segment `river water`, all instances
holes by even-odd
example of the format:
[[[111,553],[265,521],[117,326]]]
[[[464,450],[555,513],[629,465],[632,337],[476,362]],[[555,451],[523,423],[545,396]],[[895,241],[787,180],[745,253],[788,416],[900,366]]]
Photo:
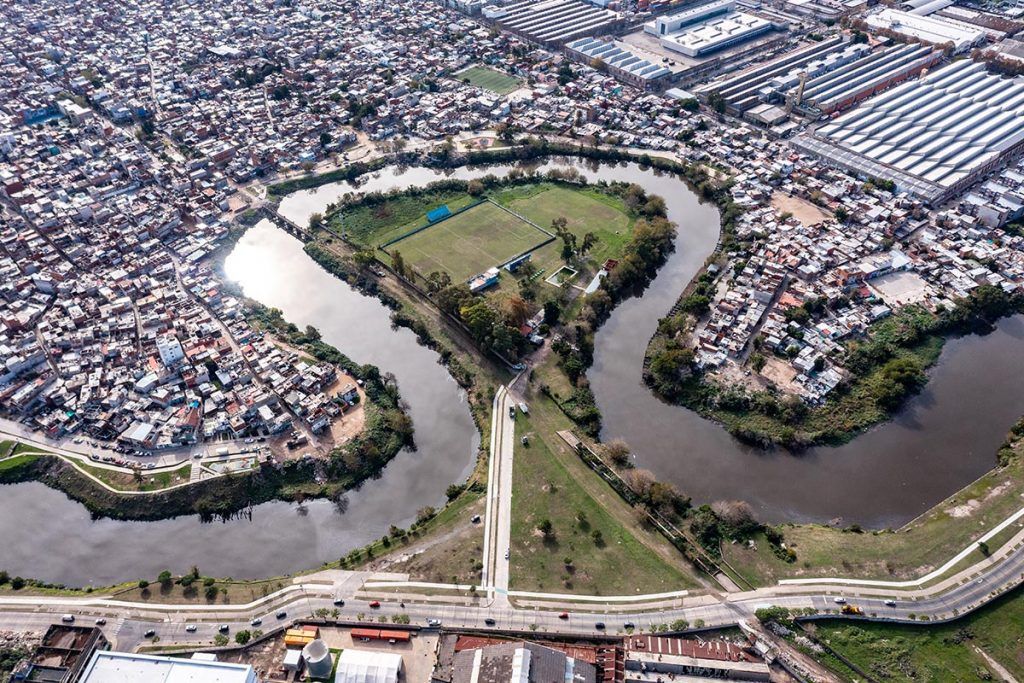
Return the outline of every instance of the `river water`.
[[[595,364],[588,374],[604,418],[603,439],[622,437],[633,447],[637,462],[701,502],[745,498],[768,520],[825,521],[837,518],[870,526],[895,526],[910,519],[991,468],[1006,431],[1024,411],[1024,343],[1024,318],[1006,319],[992,335],[954,340],[948,344],[926,387],[896,418],[841,447],[813,449],[800,455],[749,448],[735,441],[719,426],[655,398],[640,381],[644,349],[658,322],[713,249],[719,232],[715,207],[701,204],[681,181],[631,164],[607,165],[572,162],[591,179],[634,181],[666,199],[670,218],[680,226],[675,252],[642,297],[623,302],[596,336]],[[44,579],[84,586],[153,576],[163,569],[182,570],[196,563],[204,573],[241,578],[268,576],[315,566],[379,536],[392,524],[406,525],[421,506],[441,504],[446,484],[462,479],[471,469],[478,442],[463,393],[436,361],[434,353],[417,345],[411,332],[391,329],[386,309],[321,270],[304,253],[299,242],[265,222],[248,231],[225,261],[226,272],[251,297],[282,310],[292,323],[319,327],[324,338],[359,363],[373,363],[395,374],[414,421],[418,451],[401,453],[377,479],[348,494],[348,509],[342,514],[328,502],[309,502],[303,510],[284,502],[256,506],[250,518],[204,524],[194,517],[144,523],[92,520],[81,506],[41,484],[31,483],[0,488],[0,545],[18,550],[0,557],[0,569]],[[282,202],[281,213],[299,222],[349,191],[383,190],[422,184],[444,177],[473,178],[488,172],[504,174],[510,166],[493,166],[487,169],[387,169],[354,186],[343,182],[291,195]]]

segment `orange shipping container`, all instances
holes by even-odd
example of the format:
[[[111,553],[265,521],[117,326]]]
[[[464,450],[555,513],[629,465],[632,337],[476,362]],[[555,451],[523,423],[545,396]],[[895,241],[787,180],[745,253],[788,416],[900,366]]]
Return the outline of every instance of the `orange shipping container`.
[[[393,639],[397,641],[406,641],[410,640],[410,634],[408,631],[390,630],[381,630],[379,638],[389,640]]]

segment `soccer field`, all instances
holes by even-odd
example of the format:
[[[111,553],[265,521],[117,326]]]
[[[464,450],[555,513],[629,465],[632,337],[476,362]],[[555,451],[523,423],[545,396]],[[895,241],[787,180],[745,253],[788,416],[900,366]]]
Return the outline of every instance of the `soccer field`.
[[[390,245],[387,249],[391,253],[400,252],[404,260],[424,277],[435,271],[447,272],[454,282],[464,281],[535,247],[549,238],[547,234],[490,202],[484,202]]]
[[[455,75],[459,80],[468,79],[471,84],[490,91],[500,95],[505,95],[514,91],[520,87],[520,82],[515,78],[490,68],[479,66],[475,66]]]

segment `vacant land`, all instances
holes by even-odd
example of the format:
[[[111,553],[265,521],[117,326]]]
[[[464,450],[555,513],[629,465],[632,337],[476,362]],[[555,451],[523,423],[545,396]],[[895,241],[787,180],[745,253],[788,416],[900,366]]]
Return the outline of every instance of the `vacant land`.
[[[772,197],[771,202],[772,206],[784,213],[791,213],[803,226],[811,226],[825,222],[830,217],[823,210],[814,204],[801,198],[784,194],[780,192],[775,192]]]
[[[1024,505],[1024,466],[1021,455],[1024,450],[1024,441],[1017,441],[1012,447],[1013,455],[1003,467],[994,470],[897,531],[859,533],[817,525],[788,525],[783,528],[787,544],[797,552],[797,561],[788,565],[774,556],[767,543],[758,538],[757,550],[738,545],[724,547],[725,558],[747,579],[761,585],[771,584],[782,578],[838,575],[887,580],[903,580],[921,576],[940,566]],[[991,553],[1022,528],[1018,522],[988,543]],[[980,561],[984,556],[979,548],[963,564]]]
[[[518,79],[493,69],[481,66],[475,66],[458,73],[456,77],[473,85],[490,91],[500,95],[505,95],[514,91],[521,87]]]
[[[571,426],[550,400],[535,396],[531,400],[531,417],[517,416],[515,457],[513,468],[511,582],[513,589],[603,595],[645,594],[693,588],[699,585],[682,557],[662,536],[642,526],[634,512],[604,481],[595,476],[554,432]],[[541,532],[545,519],[552,524],[548,534]],[[528,436],[529,445],[525,446],[519,441],[522,436]]]
[[[877,680],[959,681],[1002,680],[982,652],[1019,679],[1024,676],[1024,597],[1017,591],[963,619],[946,625],[910,627],[870,623],[818,622],[814,625],[818,638]],[[823,653],[817,657],[837,672],[853,679],[862,679],[835,658]]]
[[[98,467],[75,461],[73,465],[119,491],[127,491],[150,492],[162,490],[175,485],[186,483],[190,481],[192,465],[188,463],[176,469],[150,473],[145,470],[139,470],[137,474],[130,473]]]
[[[483,202],[389,245],[388,250],[393,254],[397,252],[424,277],[435,271],[447,272],[454,281],[462,281],[533,249],[550,237],[529,223],[490,202]]]

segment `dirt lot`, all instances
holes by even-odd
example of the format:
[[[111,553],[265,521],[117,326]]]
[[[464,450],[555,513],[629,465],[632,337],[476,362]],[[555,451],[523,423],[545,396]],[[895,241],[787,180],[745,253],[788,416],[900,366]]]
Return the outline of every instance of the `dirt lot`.
[[[829,217],[823,210],[810,202],[800,198],[776,192],[772,198],[771,204],[781,212],[787,212],[791,214],[805,227],[824,222]]]

